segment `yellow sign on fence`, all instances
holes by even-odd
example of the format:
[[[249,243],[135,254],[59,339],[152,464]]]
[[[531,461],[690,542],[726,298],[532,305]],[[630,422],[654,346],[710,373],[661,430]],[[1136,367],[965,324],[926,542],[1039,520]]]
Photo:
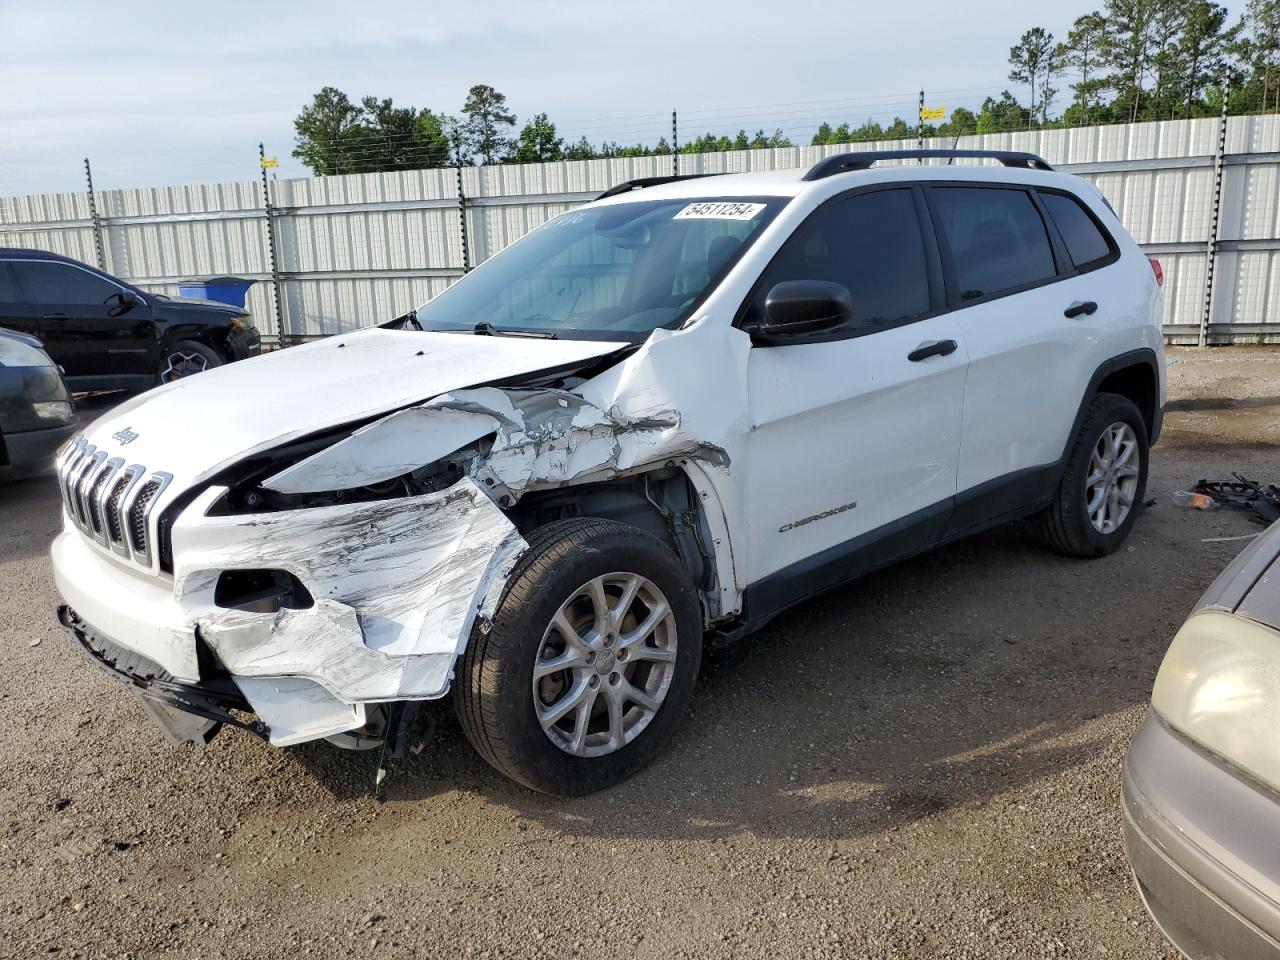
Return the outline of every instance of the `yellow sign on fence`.
[[[931,121],[944,120],[946,113],[946,109],[944,105],[936,108],[920,108],[920,119],[923,121]]]
[[[266,169],[271,169],[278,168],[279,162],[277,157],[264,157],[260,159],[261,168]]]

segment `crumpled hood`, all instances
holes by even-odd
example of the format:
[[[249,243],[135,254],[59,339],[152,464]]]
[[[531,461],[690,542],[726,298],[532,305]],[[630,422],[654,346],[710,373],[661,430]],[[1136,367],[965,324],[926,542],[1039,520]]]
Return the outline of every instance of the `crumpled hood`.
[[[531,339],[388,330],[373,328],[247,359],[148,391],[105,414],[84,432],[89,443],[150,472],[163,471],[174,476],[164,498],[170,498],[246,456],[322,430],[380,414],[451,391],[580,363],[615,352],[624,345],[617,342]]]

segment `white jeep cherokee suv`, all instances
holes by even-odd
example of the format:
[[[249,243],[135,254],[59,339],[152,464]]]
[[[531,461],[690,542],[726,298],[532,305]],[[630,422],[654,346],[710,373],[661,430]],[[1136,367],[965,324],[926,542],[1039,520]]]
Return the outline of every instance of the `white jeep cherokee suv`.
[[[1159,276],[1095,188],[1027,154],[928,151],[840,154],[804,171],[630,181],[534,230],[418,310],[385,325],[258,357],[153,390],[113,410],[68,445],[58,461],[66,524],[52,548],[63,622],[93,659],[130,683],[172,739],[203,740],[227,722],[284,745],[326,737],[343,746],[400,745],[411,738],[421,702],[451,694],[466,737],[495,768],[536,790],[572,795],[611,785],[653,757],[675,732],[691,695],[703,645],[745,635],[796,602],[924,549],[1015,518],[1034,517],[1051,547],[1078,557],[1100,557],[1122,544],[1139,510],[1164,396]],[[997,160],[1000,164],[873,164],[938,156]]]

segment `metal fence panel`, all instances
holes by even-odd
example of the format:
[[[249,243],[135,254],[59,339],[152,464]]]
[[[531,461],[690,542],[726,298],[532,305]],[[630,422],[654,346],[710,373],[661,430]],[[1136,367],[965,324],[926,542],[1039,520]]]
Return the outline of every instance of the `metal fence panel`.
[[[457,170],[452,168],[271,181],[284,327],[291,337],[329,334],[390,318],[439,293],[464,272]],[[1166,276],[1166,331],[1172,339],[1195,342],[1203,316],[1219,120],[1205,119],[1006,133],[927,141],[927,146],[1030,151],[1097,184],[1134,237],[1162,261]],[[106,269],[145,288],[173,294],[180,279],[235,275],[256,279],[247,304],[267,338],[276,335],[265,215],[260,181],[98,191]],[[1211,333],[1215,340],[1280,339],[1280,116],[1231,117],[1228,122]],[[467,262],[474,266],[537,226],[623,180],[671,173],[670,155],[463,168],[460,180],[466,199]],[[94,230],[85,193],[0,197],[0,245],[36,247],[95,263]],[[681,173],[712,173],[803,168],[844,150],[915,147],[915,141],[885,141],[844,146],[809,146],[680,156]]]

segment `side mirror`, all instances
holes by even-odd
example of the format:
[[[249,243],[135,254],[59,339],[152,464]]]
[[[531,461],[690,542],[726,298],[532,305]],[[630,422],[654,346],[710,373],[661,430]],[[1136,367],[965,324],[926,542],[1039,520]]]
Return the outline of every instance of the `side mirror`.
[[[802,341],[806,335],[819,334],[833,330],[851,321],[853,316],[852,296],[845,286],[832,282],[811,280],[781,281],[769,291],[764,304],[764,320],[750,330],[753,340],[761,344],[782,344]]]
[[[106,302],[112,306],[109,312],[111,317],[121,316],[143,302],[141,298],[131,291],[122,291],[108,298]]]

